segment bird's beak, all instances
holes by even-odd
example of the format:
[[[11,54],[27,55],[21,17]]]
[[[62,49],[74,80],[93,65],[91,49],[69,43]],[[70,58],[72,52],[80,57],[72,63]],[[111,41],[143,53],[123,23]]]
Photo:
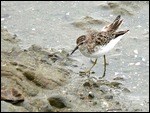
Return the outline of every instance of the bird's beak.
[[[78,44],[71,53],[70,55],[72,55],[78,48]]]
[[[84,43],[79,43],[74,49],[71,53],[70,55],[72,55],[79,47],[79,46],[83,44]]]

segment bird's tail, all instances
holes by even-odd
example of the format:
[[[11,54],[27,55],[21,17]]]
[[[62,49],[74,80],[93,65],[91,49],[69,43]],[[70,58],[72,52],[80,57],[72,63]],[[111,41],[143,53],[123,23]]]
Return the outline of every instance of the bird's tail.
[[[103,31],[110,31],[114,32],[118,29],[121,24],[123,20],[121,20],[121,16],[119,14],[114,21],[110,24],[103,27],[102,30]]]

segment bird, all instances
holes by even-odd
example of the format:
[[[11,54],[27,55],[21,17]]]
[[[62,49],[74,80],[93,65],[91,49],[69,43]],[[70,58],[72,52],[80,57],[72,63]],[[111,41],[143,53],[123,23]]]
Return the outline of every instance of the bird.
[[[114,48],[114,47],[120,40],[129,30],[127,30],[117,31],[121,24],[122,24],[123,20],[121,19],[121,15],[118,15],[113,22],[103,27],[101,31],[93,31],[88,33],[84,35],[79,36],[76,41],[76,46],[70,54],[71,56],[76,50],[80,49],[78,50],[85,56],[91,58],[95,58],[95,62],[94,60],[93,64],[88,70],[84,71],[80,71],[80,73],[85,74],[90,74],[90,73],[92,69],[96,64],[99,57],[103,56],[104,60],[104,69],[103,76],[98,78],[102,78],[105,77],[106,69],[106,53],[107,53]]]

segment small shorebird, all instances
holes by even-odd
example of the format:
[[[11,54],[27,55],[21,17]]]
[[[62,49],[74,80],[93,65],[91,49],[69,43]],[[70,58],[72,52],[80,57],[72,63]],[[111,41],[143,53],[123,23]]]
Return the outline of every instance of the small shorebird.
[[[80,72],[85,74],[90,73],[91,69],[94,67],[97,62],[97,59],[101,56],[105,57],[104,58],[104,69],[103,76],[99,78],[103,78],[105,76],[106,68],[106,59],[105,54],[109,51],[114,48],[115,45],[119,42],[123,35],[129,31],[129,30],[120,31],[116,31],[122,23],[121,17],[119,14],[114,21],[110,24],[106,26],[104,26],[100,32],[96,31],[91,32],[86,35],[83,35],[77,38],[76,43],[77,45],[70,55],[72,55],[78,48],[82,54],[87,57],[94,58],[96,58],[92,66],[86,71]]]

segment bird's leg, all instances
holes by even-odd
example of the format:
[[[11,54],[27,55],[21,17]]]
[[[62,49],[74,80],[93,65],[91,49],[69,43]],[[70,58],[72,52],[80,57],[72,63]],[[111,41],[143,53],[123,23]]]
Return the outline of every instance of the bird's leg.
[[[103,58],[104,56],[104,69],[103,76],[98,78],[100,78],[100,79],[104,77],[105,77],[106,67],[106,56],[104,54]]]
[[[88,73],[89,74],[92,68],[96,65],[97,61],[97,58],[96,58],[93,64],[90,68],[89,70],[84,71],[80,71],[80,74],[87,74]]]

